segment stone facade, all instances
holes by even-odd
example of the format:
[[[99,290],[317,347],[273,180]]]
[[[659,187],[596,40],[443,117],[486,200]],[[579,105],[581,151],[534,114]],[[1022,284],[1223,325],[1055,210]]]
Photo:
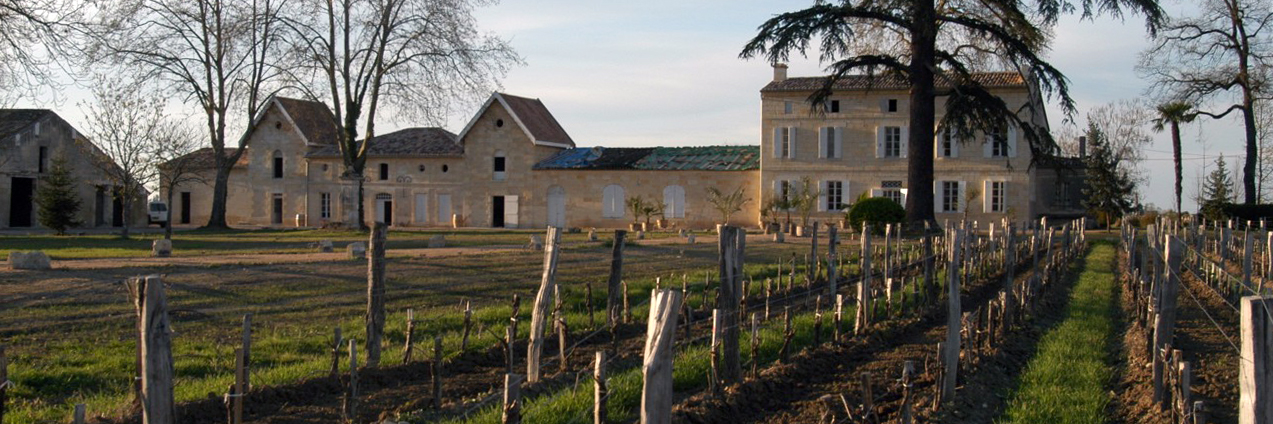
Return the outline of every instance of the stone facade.
[[[33,197],[41,181],[50,172],[53,159],[64,159],[74,178],[80,183],[77,189],[81,203],[79,216],[80,228],[119,227],[123,225],[122,207],[115,194],[123,192],[111,184],[99,164],[114,167],[113,163],[99,162],[105,159],[100,150],[68,123],[52,111],[37,109],[2,109],[0,113],[0,198],[4,206],[0,206],[0,228],[40,228],[38,208],[34,204]],[[131,216],[132,226],[144,226],[147,222],[145,194],[144,190],[135,194]]]

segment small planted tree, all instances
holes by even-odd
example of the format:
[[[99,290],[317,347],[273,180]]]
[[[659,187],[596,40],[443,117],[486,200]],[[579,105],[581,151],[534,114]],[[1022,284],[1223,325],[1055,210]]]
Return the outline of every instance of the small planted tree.
[[[733,191],[728,193],[723,192],[715,187],[708,187],[708,200],[716,211],[721,215],[722,220],[721,224],[728,224],[733,214],[741,211],[743,206],[751,200],[745,196],[744,189],[740,187]]]
[[[657,215],[660,216],[663,214],[664,204],[653,200],[647,200],[642,196],[638,195],[627,198],[625,203],[628,210],[634,217],[634,224],[639,224],[644,223],[646,229],[648,228],[652,217]]]
[[[801,178],[799,187],[790,198],[792,208],[797,211],[801,219],[801,226],[807,228],[810,215],[816,206],[821,192],[815,187],[813,181],[807,176]]]
[[[67,229],[80,225],[77,216],[81,207],[80,198],[75,194],[76,183],[64,159],[59,157],[53,160],[49,175],[41,180],[35,194],[35,202],[38,208],[40,224],[56,231],[57,235],[64,235]]]

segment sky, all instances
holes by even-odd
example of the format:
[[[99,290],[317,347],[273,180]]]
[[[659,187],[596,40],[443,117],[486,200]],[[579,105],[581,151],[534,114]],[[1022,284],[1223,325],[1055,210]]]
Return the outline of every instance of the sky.
[[[810,0],[645,0],[637,2],[600,2],[593,0],[507,0],[477,10],[480,29],[508,39],[526,64],[513,68],[501,83],[500,91],[541,99],[579,146],[625,147],[760,143],[760,89],[772,79],[772,70],[764,59],[741,60],[737,55],[762,22],[778,13],[797,10],[812,4]],[[1072,95],[1078,106],[1075,122],[1067,123],[1054,103],[1048,111],[1054,133],[1064,125],[1083,125],[1085,111],[1112,101],[1142,98],[1147,84],[1133,71],[1139,53],[1150,45],[1139,16],[1082,21],[1069,15],[1058,24],[1049,60],[1070,78]],[[1222,152],[1232,161],[1242,152],[1241,122],[1230,118],[1184,127],[1184,209],[1195,209],[1196,176]],[[1157,133],[1142,165],[1148,180],[1139,189],[1143,202],[1165,208],[1173,203],[1170,137]],[[82,128],[83,114],[77,105],[87,97],[81,92],[70,92],[55,109],[73,124]],[[790,76],[822,75],[823,65],[811,58],[791,61]],[[444,127],[458,133],[476,111],[472,110],[452,115]],[[411,122],[378,122],[381,131],[427,124]],[[1164,8],[1176,15],[1193,6],[1166,1]]]

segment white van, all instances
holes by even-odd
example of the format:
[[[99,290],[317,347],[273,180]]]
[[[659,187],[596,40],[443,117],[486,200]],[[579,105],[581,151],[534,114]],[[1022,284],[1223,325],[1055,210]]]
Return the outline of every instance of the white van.
[[[148,213],[148,224],[157,224],[161,227],[167,226],[169,219],[169,213],[167,205],[163,202],[157,201],[149,202]]]

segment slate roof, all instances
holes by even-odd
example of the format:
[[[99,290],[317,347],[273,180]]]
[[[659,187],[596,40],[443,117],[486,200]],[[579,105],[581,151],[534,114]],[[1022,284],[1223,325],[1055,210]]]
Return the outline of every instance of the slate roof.
[[[275,99],[295,124],[300,132],[305,136],[309,143],[325,145],[334,145],[338,138],[338,130],[335,124],[333,115],[328,107],[320,102],[280,97],[275,97]]]
[[[834,84],[833,90],[865,90],[869,89],[884,90],[902,90],[909,89],[909,84],[904,77],[896,73],[883,73],[872,76],[862,75],[851,75],[843,77]],[[770,92],[811,91],[821,89],[829,77],[823,76],[817,77],[799,77],[789,78],[783,81],[770,82],[760,91]],[[1026,87],[1025,78],[1018,72],[988,72],[972,74],[972,78],[983,86],[991,88],[1020,87]],[[950,81],[947,77],[938,76],[936,82],[936,87],[950,87]]]
[[[26,128],[48,115],[54,113],[50,110],[44,109],[0,109],[0,138],[5,138]]]
[[[193,160],[193,169],[215,169],[214,151],[212,147],[205,147],[190,153],[164,163],[161,168],[170,163],[180,160]],[[247,166],[249,160],[246,151],[233,166],[236,167],[242,167]],[[225,148],[226,154],[232,155],[239,149],[235,148]]]
[[[459,157],[463,155],[464,149],[458,142],[458,136],[444,129],[432,127],[428,128],[417,127],[405,129],[387,134],[379,135],[371,139],[368,153],[368,157],[385,156],[442,157]],[[331,144],[314,149],[307,154],[308,157],[341,157],[339,145]]]
[[[566,149],[536,164],[532,169],[541,170],[611,170],[618,169],[641,170],[692,170],[715,171],[735,171],[759,169],[760,151],[759,146],[701,146],[694,147],[616,148],[606,148],[602,147]]]
[[[526,128],[531,134],[535,141],[543,141],[568,145],[574,148],[575,144],[560,124],[539,99],[534,99],[502,93],[496,93],[508,106],[511,112]]]

